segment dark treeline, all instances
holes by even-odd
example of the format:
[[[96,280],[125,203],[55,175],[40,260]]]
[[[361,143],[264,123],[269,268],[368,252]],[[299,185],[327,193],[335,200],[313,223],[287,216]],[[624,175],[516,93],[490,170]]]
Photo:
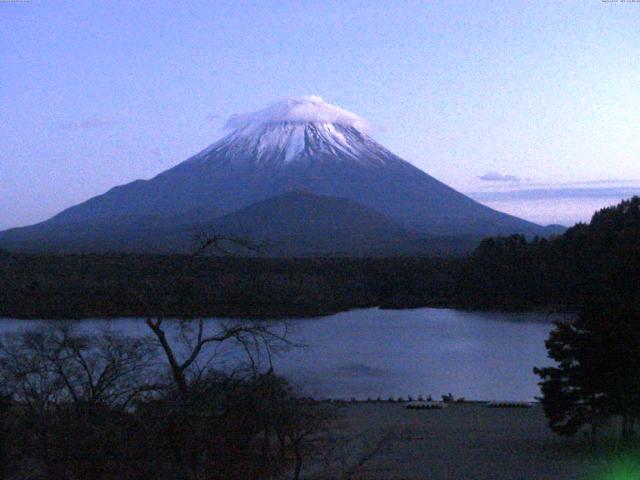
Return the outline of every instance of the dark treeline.
[[[469,257],[456,259],[402,258],[292,258],[288,259],[129,255],[34,255],[7,253],[0,255],[0,316],[22,318],[62,318],[136,316],[161,312],[175,316],[207,315],[265,317],[321,315],[353,308],[376,306],[399,308],[426,306],[505,309],[554,308],[577,309],[588,300],[635,297],[640,289],[640,197],[595,213],[590,224],[578,224],[556,238],[527,240],[521,235],[485,239]]]
[[[6,254],[0,258],[0,316],[19,318],[74,318],[128,316],[142,316],[160,312],[168,316],[197,316],[208,315],[265,317],[319,315],[353,308],[379,305],[387,301],[401,304],[423,298],[427,294],[433,299],[447,298],[451,293],[450,267],[455,261],[414,258],[380,259],[294,259],[119,255],[44,255]]]
[[[479,302],[488,301],[498,304],[541,305],[559,305],[578,309],[586,304],[601,303],[625,304],[637,300],[640,289],[640,197],[634,197],[615,206],[603,209],[594,214],[590,224],[577,224],[562,235],[549,240],[543,239],[526,240],[521,236],[484,240],[463,268],[464,274],[456,279],[460,291],[475,294]]]

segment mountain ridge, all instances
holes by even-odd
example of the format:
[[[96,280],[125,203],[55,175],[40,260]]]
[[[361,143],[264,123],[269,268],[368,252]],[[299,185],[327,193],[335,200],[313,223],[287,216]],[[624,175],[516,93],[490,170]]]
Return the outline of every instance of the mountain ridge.
[[[0,245],[11,239],[40,237],[47,232],[94,225],[110,225],[114,228],[122,223],[119,219],[130,218],[139,223],[136,228],[144,230],[145,223],[153,230],[158,222],[166,226],[169,237],[185,225],[197,225],[294,190],[352,201],[399,224],[403,229],[429,237],[477,237],[516,233],[545,236],[549,233],[544,227],[491,209],[458,192],[387,150],[365,133],[363,120],[347,111],[328,104],[317,97],[306,97],[301,100],[279,102],[259,112],[232,117],[229,125],[235,128],[221,139],[190,158],[148,180],[139,180],[117,187],[61,212],[45,222],[17,230],[0,232]]]

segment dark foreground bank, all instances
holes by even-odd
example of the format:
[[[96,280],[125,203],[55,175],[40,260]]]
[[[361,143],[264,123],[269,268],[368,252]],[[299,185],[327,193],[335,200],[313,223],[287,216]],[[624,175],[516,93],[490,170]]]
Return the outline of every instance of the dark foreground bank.
[[[382,402],[349,404],[340,409],[341,417],[337,447],[327,463],[319,462],[307,465],[305,470],[306,478],[321,478],[383,480],[409,480],[416,479],[448,480],[452,479],[505,480],[521,479],[534,480],[557,480],[603,478],[619,478],[609,476],[621,468],[639,473],[638,463],[633,464],[615,448],[591,445],[586,437],[571,439],[560,438],[549,430],[541,407],[509,409],[488,408],[484,403],[455,404],[441,410],[409,410],[401,403]]]

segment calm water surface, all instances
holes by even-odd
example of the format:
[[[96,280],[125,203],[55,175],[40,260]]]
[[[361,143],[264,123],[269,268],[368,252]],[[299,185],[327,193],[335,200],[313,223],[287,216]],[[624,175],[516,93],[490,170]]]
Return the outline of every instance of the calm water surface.
[[[321,318],[292,320],[291,339],[308,347],[283,353],[274,359],[275,369],[311,395],[317,397],[350,398],[431,395],[437,397],[448,392],[474,400],[531,400],[540,393],[532,367],[551,364],[543,344],[552,326],[551,322],[561,317],[538,313],[471,312],[448,309],[423,308],[410,310],[389,310],[371,309],[351,311]],[[136,319],[86,320],[81,322],[82,329],[97,330],[107,325],[130,334],[146,333],[144,322]],[[35,321],[0,320],[0,332],[12,331],[22,327],[29,328],[39,323]]]

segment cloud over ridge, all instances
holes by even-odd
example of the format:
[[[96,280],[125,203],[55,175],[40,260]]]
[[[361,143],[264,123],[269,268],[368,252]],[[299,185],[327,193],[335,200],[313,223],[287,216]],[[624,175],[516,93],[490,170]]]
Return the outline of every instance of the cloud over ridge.
[[[311,95],[296,99],[286,99],[273,103],[266,108],[255,112],[235,114],[230,117],[224,127],[231,130],[237,130],[255,126],[260,126],[272,123],[290,122],[295,123],[330,123],[355,128],[361,131],[368,131],[369,123],[361,117],[353,113],[324,101],[320,96]]]
[[[501,174],[495,171],[490,171],[479,177],[480,180],[494,182],[510,182],[517,183],[523,180],[519,177],[512,175],[505,174]]]

